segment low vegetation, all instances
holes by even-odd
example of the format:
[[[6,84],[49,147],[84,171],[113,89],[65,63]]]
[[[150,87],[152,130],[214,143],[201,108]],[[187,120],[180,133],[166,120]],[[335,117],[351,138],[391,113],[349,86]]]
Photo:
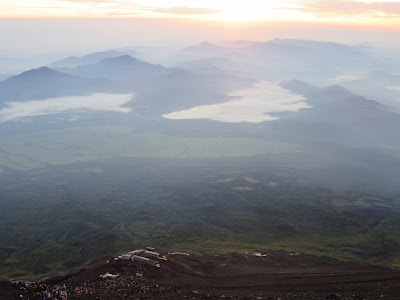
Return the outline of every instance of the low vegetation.
[[[300,167],[281,163],[276,156],[261,156],[234,158],[118,158],[91,161],[61,166],[51,166],[30,170],[14,170],[6,167],[0,179],[1,194],[0,225],[4,230],[0,242],[0,276],[4,278],[36,278],[51,274],[59,274],[104,254],[119,254],[125,251],[149,245],[165,250],[216,254],[221,253],[250,251],[264,252],[275,249],[279,249],[334,257],[342,260],[355,261],[392,266],[400,266],[400,253],[399,196],[387,190],[366,191],[360,192],[356,185],[345,187],[337,177],[337,185],[326,185],[317,170],[313,173]]]

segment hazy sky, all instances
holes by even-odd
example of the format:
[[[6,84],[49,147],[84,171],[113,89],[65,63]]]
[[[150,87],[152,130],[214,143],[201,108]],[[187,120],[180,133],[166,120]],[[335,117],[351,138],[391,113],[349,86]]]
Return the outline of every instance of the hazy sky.
[[[38,67],[65,56],[87,54],[91,52],[115,48],[148,45],[164,45],[176,47],[186,46],[206,40],[215,43],[233,40],[251,40],[264,41],[275,38],[292,38],[339,42],[349,44],[366,42],[400,49],[400,1],[364,0],[267,0],[228,1],[224,0],[0,0],[0,74],[19,71],[31,67]]]
[[[249,0],[243,1],[219,0],[93,0],[0,0],[0,16],[7,17],[41,17],[45,16],[104,17],[138,17],[161,18],[181,18],[211,20],[216,20],[228,22],[252,22],[278,20],[330,22],[341,22],[371,24],[383,24],[400,25],[400,2],[384,0],[331,0],[327,1],[315,0]]]

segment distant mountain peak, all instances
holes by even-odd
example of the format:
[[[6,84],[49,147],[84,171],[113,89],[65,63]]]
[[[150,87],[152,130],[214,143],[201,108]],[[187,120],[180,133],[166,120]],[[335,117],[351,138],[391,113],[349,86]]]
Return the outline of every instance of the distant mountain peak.
[[[209,50],[214,50],[224,48],[217,45],[210,43],[206,41],[204,41],[199,44],[187,47],[182,50],[187,51],[197,51],[202,50],[200,51]]]
[[[204,41],[200,43],[199,46],[216,46],[213,44],[208,42],[208,41]]]
[[[28,75],[33,74],[31,75],[42,74],[51,74],[58,73],[58,72],[51,69],[45,66],[43,66],[38,68],[29,70],[22,73],[19,75]]]
[[[347,89],[340,85],[332,85],[327,87],[326,86],[325,90],[333,93],[350,94],[352,93]]]
[[[335,51],[340,50],[346,50],[350,51],[353,47],[347,45],[334,42],[326,41],[320,41],[300,39],[283,39],[275,38],[275,39],[265,42],[264,41],[264,45],[269,46],[295,47],[300,47],[304,48],[304,47],[312,49],[327,48],[335,50]]]
[[[16,76],[14,76],[8,79],[9,80],[28,79],[28,80],[32,79],[43,78],[48,78],[50,79],[71,77],[70,75],[57,71],[56,71],[45,66],[39,68],[26,71]]]
[[[308,92],[317,90],[319,89],[315,87],[310,85],[303,81],[294,79],[296,80],[292,80],[281,82],[280,85],[282,87],[290,90],[303,95],[307,94]]]
[[[132,57],[129,55],[121,55],[123,56],[114,57],[110,57],[103,59],[98,63],[101,64],[106,63],[113,64],[129,64],[138,62],[138,60],[136,58]]]
[[[54,62],[49,66],[54,67],[72,67],[80,65],[93,64],[97,63],[103,59],[111,57],[116,57],[128,54],[131,54],[135,52],[131,49],[130,48],[129,53],[117,51],[115,50],[110,50],[101,52],[97,52],[82,56],[79,57],[75,56],[71,56],[67,58]]]

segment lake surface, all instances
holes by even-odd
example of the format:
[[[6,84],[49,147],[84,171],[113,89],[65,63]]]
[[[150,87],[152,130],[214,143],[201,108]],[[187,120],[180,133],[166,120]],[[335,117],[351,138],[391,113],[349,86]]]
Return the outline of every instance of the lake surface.
[[[131,112],[130,108],[123,107],[123,105],[131,101],[135,95],[131,94],[112,94],[99,93],[86,96],[60,97],[58,98],[51,98],[44,100],[21,102],[8,102],[6,107],[0,109],[0,122],[4,122],[18,119],[26,117],[45,115],[55,114],[67,111],[74,111],[78,110],[80,111],[91,110],[112,111],[124,113]]]
[[[280,118],[273,113],[293,112],[312,107],[305,102],[306,99],[301,95],[295,94],[288,90],[281,87],[277,82],[261,81],[248,88],[231,91],[228,95],[232,100],[228,102],[194,107],[189,109],[162,115],[164,118],[177,120],[180,119],[209,119],[222,122],[233,123],[247,122],[250,123],[258,123],[266,121],[272,121]]]

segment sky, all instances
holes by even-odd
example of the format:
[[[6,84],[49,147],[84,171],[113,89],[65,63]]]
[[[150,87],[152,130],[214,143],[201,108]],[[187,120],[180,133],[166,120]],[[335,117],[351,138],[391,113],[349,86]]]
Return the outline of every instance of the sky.
[[[87,54],[92,52],[118,48],[148,45],[158,46],[181,47],[205,41],[213,43],[236,40],[249,40],[264,41],[276,38],[289,38],[331,41],[348,44],[368,43],[393,49],[400,50],[399,36],[400,32],[400,1],[366,0],[249,0],[243,1],[219,0],[0,0],[0,80],[2,74],[14,73],[32,67],[37,67],[66,56]]]
[[[249,0],[243,1],[219,0],[92,0],[0,0],[0,17],[96,17],[109,17],[160,18],[191,19],[226,22],[246,22],[281,21],[300,21],[353,23],[375,25],[387,24],[392,26],[400,25],[400,1],[386,0],[331,0],[327,1],[315,0]]]

